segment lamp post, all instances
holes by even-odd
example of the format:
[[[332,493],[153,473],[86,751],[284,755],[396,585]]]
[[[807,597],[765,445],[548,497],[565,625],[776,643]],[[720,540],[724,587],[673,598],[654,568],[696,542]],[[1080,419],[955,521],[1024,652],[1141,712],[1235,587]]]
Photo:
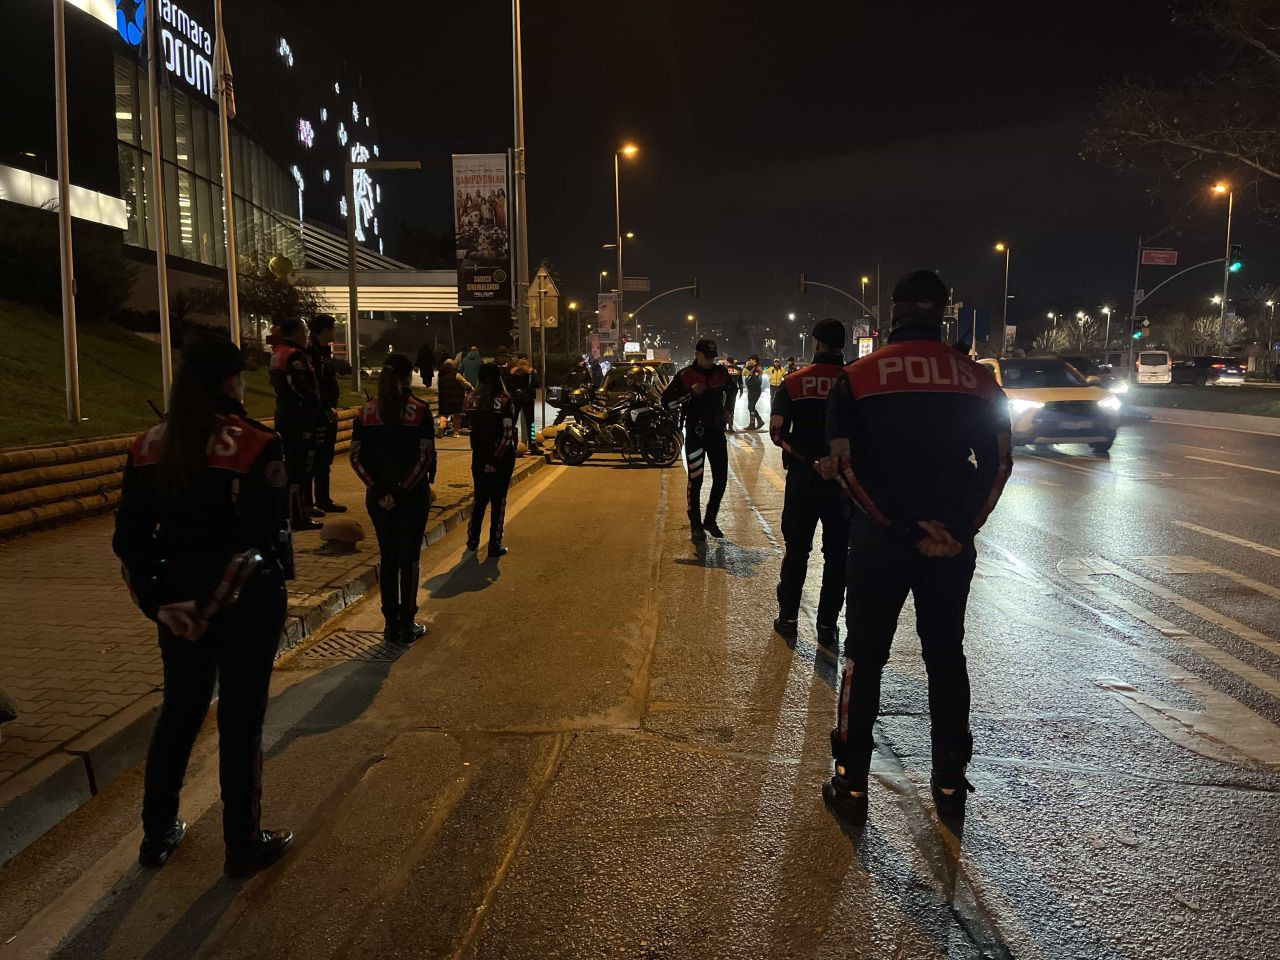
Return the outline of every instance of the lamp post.
[[[1103,346],[1104,352],[1109,349],[1109,333],[1112,310],[1109,306],[1102,306],[1101,310],[1106,316],[1106,320],[1104,336],[1104,342]]]
[[[694,324],[695,332],[695,345],[701,339],[699,333],[698,320],[695,314],[689,313],[686,317],[686,322]]]
[[[570,301],[567,305],[567,309],[574,319],[573,332],[573,342],[579,344],[581,343],[580,317],[579,304],[575,301]],[[570,340],[566,334],[566,360],[570,354],[568,345]]]
[[[67,421],[78,425],[81,419],[81,404],[78,359],[78,344],[75,305],[74,265],[72,237],[68,136],[68,107],[66,77],[65,0],[54,0],[54,41],[59,237],[61,293]]]
[[[349,304],[347,332],[347,357],[352,367],[352,388],[358,392],[361,388],[361,375],[359,351],[356,246],[355,174],[357,170],[381,169],[390,170],[421,170],[420,161],[369,160],[361,161],[347,160],[345,167],[345,195],[347,214],[347,237]]]
[[[620,207],[620,157],[633,158],[638,152],[638,146],[629,142],[614,152],[615,196],[615,226],[617,265],[616,283],[617,287],[617,314],[619,322],[619,338],[625,344],[625,333],[621,328],[623,316],[623,280],[625,275],[623,271],[623,255]]]
[[[609,272],[601,270],[599,274],[598,281],[598,292],[604,292],[604,282]]]
[[[861,297],[865,317],[866,289],[870,281],[869,277],[864,275],[860,278],[861,286]]]
[[[1226,317],[1231,259],[1231,233],[1234,199],[1234,193],[1231,185],[1225,182],[1219,182],[1212,187],[1213,193],[1219,195],[1225,194],[1228,198],[1228,206],[1226,228],[1226,235],[1223,266],[1223,279],[1220,310],[1220,335],[1225,341],[1226,337]]]
[[[529,275],[527,196],[527,173],[524,122],[521,0],[512,0],[512,61],[514,140],[512,165],[515,182],[515,209],[516,273],[513,298],[517,313],[520,345],[527,352],[532,352],[530,320],[528,307]]]
[[[1002,313],[1002,322],[998,344],[997,357],[1003,357],[1005,350],[1005,340],[1007,332],[1007,314],[1009,295],[1009,280],[1011,253],[1011,246],[1004,242],[997,242],[994,248],[996,252],[1004,253],[1005,257],[1004,286],[1004,293]]]

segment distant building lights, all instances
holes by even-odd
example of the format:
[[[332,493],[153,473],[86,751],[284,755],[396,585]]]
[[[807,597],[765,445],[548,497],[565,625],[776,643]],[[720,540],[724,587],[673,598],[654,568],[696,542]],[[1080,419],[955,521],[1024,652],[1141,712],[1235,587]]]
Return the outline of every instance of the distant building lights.
[[[299,118],[297,127],[299,141],[309,148],[313,147],[315,138],[315,131],[310,121],[305,118]]]

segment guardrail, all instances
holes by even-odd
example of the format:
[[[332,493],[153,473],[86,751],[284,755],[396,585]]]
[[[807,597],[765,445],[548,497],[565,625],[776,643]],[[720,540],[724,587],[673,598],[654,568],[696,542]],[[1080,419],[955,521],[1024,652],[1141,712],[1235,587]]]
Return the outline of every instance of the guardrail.
[[[122,471],[133,434],[23,448],[0,452],[0,538],[12,537],[40,528],[96,515],[113,509],[119,499]],[[339,411],[337,451],[344,452],[349,449],[353,421],[358,411],[352,408]]]

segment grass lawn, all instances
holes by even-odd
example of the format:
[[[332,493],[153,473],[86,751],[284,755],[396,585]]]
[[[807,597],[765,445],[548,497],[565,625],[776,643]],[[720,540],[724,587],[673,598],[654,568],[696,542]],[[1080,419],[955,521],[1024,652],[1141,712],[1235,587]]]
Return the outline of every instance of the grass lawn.
[[[159,345],[110,323],[83,324],[78,329],[82,422],[77,425],[66,422],[61,319],[37,309],[0,301],[0,403],[5,414],[0,419],[0,448],[138,432],[157,420],[147,401],[161,405]],[[264,368],[247,373],[246,405],[252,417],[271,417],[275,399]],[[343,406],[362,404],[364,397],[344,388]]]
[[[1187,410],[1208,411],[1276,417],[1280,417],[1280,389],[1246,385],[1230,387],[1200,387],[1191,385],[1133,386],[1124,399],[1126,403],[1135,406],[1178,408]]]

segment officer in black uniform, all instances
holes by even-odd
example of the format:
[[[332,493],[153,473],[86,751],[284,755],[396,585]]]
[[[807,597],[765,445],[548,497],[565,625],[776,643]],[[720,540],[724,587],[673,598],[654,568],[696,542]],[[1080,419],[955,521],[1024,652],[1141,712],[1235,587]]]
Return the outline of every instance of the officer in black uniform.
[[[324,513],[346,513],[346,507],[333,501],[331,494],[331,467],[334,460],[338,425],[337,408],[340,397],[340,390],[331,347],[334,338],[335,318],[328,315],[316,315],[308,321],[310,340],[306,350],[316,376],[324,423],[324,430],[319,432],[314,461],[314,498],[308,488],[305,506],[314,506]]]
[[[269,366],[269,376],[276,395],[275,428],[284,443],[286,467],[288,471],[290,516],[294,530],[316,530],[321,526],[308,516],[304,506],[303,491],[309,488],[315,460],[317,437],[321,430],[327,428],[314,368],[304,347],[305,325],[301,319],[291,318],[279,325],[279,333],[275,336]]]
[[[825,426],[826,397],[842,371],[845,330],[840,321],[825,318],[813,328],[814,362],[784,377],[773,401],[770,428],[771,440],[781,448],[786,480],[781,526],[785,544],[777,595],[779,614],[773,625],[777,633],[788,640],[797,637],[799,607],[816,525],[822,523],[823,574],[816,623],[818,644],[833,651],[837,641],[837,619],[844,599],[848,528],[847,503],[834,480],[835,473],[828,449]]]
[[[366,505],[380,548],[380,586],[385,642],[411,643],[425,634],[426,627],[416,622],[419,560],[431,502],[430,477],[434,473],[436,456],[434,420],[427,402],[411,393],[412,363],[406,355],[389,354],[380,372],[377,398],[366,404],[354,424],[349,462],[366,487]]]
[[[847,633],[836,729],[831,734],[836,773],[824,786],[824,797],[838,810],[851,815],[864,814],[882,672],[907,594],[914,595],[916,622],[928,678],[932,744],[932,791],[940,816],[962,816],[969,783],[964,774],[974,746],[969,726],[970,690],[963,644],[965,610],[975,563],[974,538],[996,504],[1011,470],[1010,425],[1004,396],[990,371],[940,341],[948,289],[934,272],[920,270],[901,279],[893,291],[893,324],[887,345],[845,367],[827,400],[827,435],[839,482],[858,508],[852,519],[848,562]]]
[[[151,869],[163,865],[185,835],[187,824],[178,818],[179,795],[194,742],[217,683],[220,773],[227,875],[245,877],[279,857],[292,841],[292,833],[260,829],[262,734],[272,668],[287,609],[285,581],[293,577],[293,557],[287,513],[287,479],[281,439],[267,427],[244,416],[241,351],[224,338],[205,334],[188,344],[172,388],[169,418],[134,440],[126,462],[113,544],[133,597],[145,616],[157,622],[164,675],[163,702],[147,756],[142,816],[144,831],[138,862]]]
[[[663,392],[662,401],[665,406],[682,406],[688,479],[688,512],[693,542],[705,542],[707,532],[718,538],[725,536],[717,524],[718,511],[727,483],[727,440],[724,431],[731,421],[736,394],[727,370],[716,363],[717,345],[713,339],[703,339],[696,344],[694,363],[679,372]],[[711,466],[712,483],[705,514],[701,512],[701,489],[706,464]]]

